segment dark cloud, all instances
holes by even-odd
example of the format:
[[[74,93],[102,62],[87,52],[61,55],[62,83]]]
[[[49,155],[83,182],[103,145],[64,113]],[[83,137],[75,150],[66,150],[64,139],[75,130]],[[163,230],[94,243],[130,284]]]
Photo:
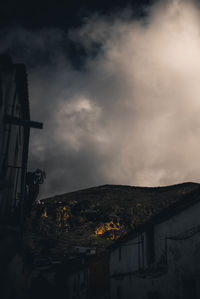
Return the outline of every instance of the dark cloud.
[[[44,132],[32,131],[30,153],[30,169],[41,168],[47,171],[47,179],[42,191],[43,196],[75,190],[81,188],[108,183],[152,186],[157,185],[166,185],[186,181],[199,181],[200,169],[199,165],[200,139],[200,87],[199,83],[200,71],[200,10],[192,1],[162,1],[151,7],[146,18],[132,20],[132,14],[129,10],[107,17],[94,16],[88,19],[84,26],[66,33],[60,29],[38,30],[33,31],[17,28],[8,30],[6,35],[1,35],[1,51],[9,50],[16,62],[23,61],[29,66],[29,89],[32,119],[44,122]],[[73,42],[83,55],[82,64],[79,68],[72,62],[68,44]]]
[[[1,3],[0,18],[0,27],[4,27],[12,25],[15,26],[22,26],[31,29],[37,29],[43,27],[58,27],[66,30],[73,27],[77,27],[84,23],[84,19],[87,18],[96,13],[103,15],[106,15],[123,9],[128,6],[131,7],[134,15],[140,16],[145,14],[146,8],[155,0],[108,0],[110,1],[105,0],[97,1],[92,0],[76,1],[72,0],[56,2],[58,1],[50,1],[44,0],[39,3],[31,0],[30,1],[20,0],[16,1],[8,0]]]

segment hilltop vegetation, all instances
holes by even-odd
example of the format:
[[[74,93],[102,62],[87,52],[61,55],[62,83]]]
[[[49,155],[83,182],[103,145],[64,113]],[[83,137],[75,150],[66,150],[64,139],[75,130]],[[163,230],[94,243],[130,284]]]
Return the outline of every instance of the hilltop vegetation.
[[[36,203],[33,207],[32,212],[27,224],[26,243],[34,251],[38,254],[67,254],[74,251],[74,246],[86,246],[97,247],[100,251],[111,244],[116,240],[123,236],[132,229],[145,222],[153,216],[157,215],[163,210],[178,201],[184,196],[198,189],[200,184],[192,183],[186,183],[165,187],[147,188],[149,187],[137,187],[114,185],[106,185],[83,190],[55,196],[50,198],[44,199]]]

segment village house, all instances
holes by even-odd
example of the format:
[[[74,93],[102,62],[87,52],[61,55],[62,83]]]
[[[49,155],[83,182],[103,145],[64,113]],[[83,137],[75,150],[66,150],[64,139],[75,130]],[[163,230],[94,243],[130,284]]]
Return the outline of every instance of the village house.
[[[65,261],[62,265],[62,270],[58,272],[58,276],[62,278],[63,284],[61,288],[65,289],[64,293],[65,293],[67,298],[72,299],[78,298],[81,299],[109,299],[109,256],[107,251],[100,255],[93,254],[86,252],[76,256],[72,256]],[[57,286],[58,289],[58,283]]]
[[[129,299],[133,298],[138,299],[155,299],[200,298],[200,201],[200,187],[190,194],[184,196],[178,201],[159,214],[154,216],[144,224],[139,226],[110,247],[110,299]]]
[[[84,299],[102,298],[117,299],[129,298],[148,299],[170,299],[200,298],[200,220],[199,216],[200,208],[200,188],[199,184],[189,183],[185,183],[181,185],[157,188],[154,194],[154,198],[151,202],[146,200],[149,195],[147,190],[145,200],[137,200],[136,208],[143,212],[143,214],[134,212],[135,222],[135,227],[119,238],[113,241],[112,245],[106,246],[102,251],[92,249],[94,255],[91,255],[87,247],[76,247],[76,251],[77,257],[72,259],[63,265],[63,284],[69,299],[75,298]],[[179,187],[176,199],[172,199],[174,192]],[[168,191],[172,195],[171,199],[165,198],[169,195]],[[162,208],[158,209],[158,205],[162,202]],[[147,202],[149,211],[144,207]],[[149,188],[149,193],[153,190]]]
[[[6,55],[2,55],[0,65],[0,86],[1,90],[0,101],[0,175],[0,209],[1,223],[9,223],[10,221],[15,215],[16,210],[24,199],[24,183],[26,171],[28,155],[29,135],[30,127],[20,125],[20,122],[28,123],[30,120],[30,115],[28,97],[26,69],[24,65],[17,64],[13,64],[11,58]]]
[[[10,285],[6,286],[8,279],[7,274],[15,256],[22,243],[22,236],[25,214],[26,179],[29,143],[30,128],[42,128],[42,124],[30,120],[26,67],[22,64],[14,64],[9,54],[0,55],[0,298],[9,298],[12,291]]]

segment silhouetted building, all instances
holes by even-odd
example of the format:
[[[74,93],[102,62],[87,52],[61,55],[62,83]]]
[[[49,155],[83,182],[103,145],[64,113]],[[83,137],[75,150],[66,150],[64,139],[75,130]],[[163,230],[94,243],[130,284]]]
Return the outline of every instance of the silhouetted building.
[[[0,58],[0,288],[4,283],[3,279],[7,267],[12,259],[15,255],[21,243],[21,237],[24,215],[24,206],[25,190],[27,166],[30,129],[31,127],[42,128],[42,124],[36,122],[30,121],[30,115],[28,93],[26,67],[22,64],[13,64],[9,55],[1,55]]]
[[[13,64],[11,58],[6,55],[1,55],[0,58],[0,218],[1,223],[10,224],[13,220],[18,222],[20,215],[23,215],[23,209],[25,190],[25,186],[27,167],[29,141],[30,129],[31,127],[40,128],[43,126],[38,123],[30,121],[30,114],[28,96],[27,77],[25,65],[19,64]]]
[[[62,277],[62,287],[57,288],[60,284],[56,283],[57,289],[63,289],[65,294],[68,299],[109,299],[109,256],[107,252],[103,252],[101,255],[91,254],[86,252],[76,256],[72,256],[67,259],[62,265],[62,271],[58,271],[59,275],[56,280],[60,282]]]
[[[114,244],[110,249],[110,299],[129,299],[133,298],[138,299],[175,299],[179,298],[184,299],[188,298],[195,299],[200,298],[200,201],[200,190],[199,188],[192,193],[183,197],[173,205],[166,209],[161,213],[154,216],[144,224],[139,226]]]
[[[99,203],[106,197],[106,205],[112,205],[110,199],[113,194],[116,202],[117,196],[121,198],[121,205],[125,204],[128,199],[130,204],[122,211],[118,210],[119,225],[104,218],[100,218],[101,224],[93,223],[93,239],[88,240],[86,235],[90,231],[86,228],[69,237],[70,229],[63,236],[70,238],[67,240],[56,238],[63,241],[61,250],[66,256],[64,263],[60,258],[61,264],[60,271],[55,272],[57,278],[55,282],[56,290],[61,290],[68,299],[130,299],[134,298],[143,299],[170,299],[200,298],[200,250],[200,220],[199,216],[200,208],[200,185],[195,183],[184,183],[184,184],[165,187],[151,188],[112,186],[112,190],[117,188],[117,192],[110,192],[109,197],[101,193],[102,189],[111,189],[107,186],[101,187],[93,193],[92,202],[99,196]],[[105,230],[118,229],[120,224],[123,228],[121,219],[126,220],[127,211],[130,211],[129,217],[133,219],[134,226],[129,226],[129,229],[124,230],[121,236],[113,234],[113,241],[106,246],[101,247],[96,239],[102,236],[110,238],[111,234],[107,235]],[[41,212],[42,217],[51,223],[51,209],[56,209],[55,198],[50,198],[48,206],[44,199],[40,204],[43,208]],[[69,208],[60,195],[56,200],[58,205],[63,204],[61,208],[65,211]],[[85,216],[92,211],[88,207],[88,189],[85,194],[82,190],[81,194],[87,202]],[[70,200],[79,198],[81,202],[80,191],[67,194]],[[92,224],[90,214],[87,223]],[[66,217],[65,226],[70,218]],[[80,211],[84,212],[82,203]],[[132,190],[131,195],[127,190]],[[50,209],[50,203],[54,205]],[[85,232],[86,238],[82,237]],[[79,215],[75,209],[76,215]],[[70,230],[73,232],[74,227]]]

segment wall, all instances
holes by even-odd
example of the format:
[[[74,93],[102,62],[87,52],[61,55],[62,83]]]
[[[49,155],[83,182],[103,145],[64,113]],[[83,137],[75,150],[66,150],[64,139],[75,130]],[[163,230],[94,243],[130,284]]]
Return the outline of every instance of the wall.
[[[67,273],[65,281],[67,297],[69,299],[77,298],[82,299],[109,299],[109,254],[103,254],[105,255],[89,257],[87,256],[82,256],[82,260],[81,258],[74,259],[74,263],[67,264],[65,266],[65,270],[70,272]]]
[[[20,118],[22,117],[22,109],[20,99],[17,91],[16,80],[16,69],[15,64],[6,68],[0,68],[0,91],[1,95],[0,118],[0,168],[0,209],[1,219],[5,219],[9,217],[11,212],[12,214],[14,210],[14,207],[18,204],[17,199],[21,191],[21,168],[22,163],[23,143],[23,127],[4,123],[4,115],[11,115]]]
[[[147,236],[146,232],[142,234],[144,241],[138,244],[130,245],[138,242],[138,238],[136,237],[123,244],[121,256],[123,256],[119,262],[119,249],[117,248],[111,252],[110,259],[111,291],[111,299],[130,298],[167,298],[200,298],[200,216],[200,203],[196,203],[195,205],[191,206],[177,215],[155,226],[154,230],[155,242],[155,261],[151,264],[147,264]],[[142,241],[141,235],[139,241]],[[140,254],[138,253],[140,247]]]
[[[101,256],[98,256],[89,263],[89,288],[90,298],[101,299],[106,299],[108,298],[109,290],[109,254],[105,254]]]
[[[4,62],[2,65],[2,56],[0,59],[0,233],[0,266],[0,298],[11,298],[17,289],[18,283],[14,284],[14,277],[11,277],[11,272],[15,273],[16,282],[21,279],[17,272],[21,273],[21,264],[19,268],[18,264],[17,252],[21,246],[21,231],[20,227],[21,217],[21,208],[19,204],[21,199],[22,185],[21,187],[22,177],[26,171],[25,166],[22,173],[22,164],[27,158],[28,142],[28,138],[24,139],[24,128],[4,121],[7,115],[18,118],[23,119],[25,115],[24,111],[28,106],[28,102],[26,78],[25,67],[21,65],[15,65],[10,61],[7,66]],[[26,150],[26,155],[23,155],[25,148]],[[30,117],[28,112],[26,117],[26,118]],[[17,293],[15,297],[17,298]]]
[[[141,235],[138,236],[123,244],[111,253],[110,258],[110,270],[111,275],[114,275],[126,273],[132,273],[138,270],[143,262],[142,258],[142,256],[140,260],[139,256],[140,256],[139,250],[140,248],[140,253],[142,248]],[[121,252],[121,259],[120,256],[120,250]]]
[[[86,299],[88,298],[88,268],[83,268],[69,274],[70,275],[66,277],[66,288],[67,298],[71,299],[75,298]]]

